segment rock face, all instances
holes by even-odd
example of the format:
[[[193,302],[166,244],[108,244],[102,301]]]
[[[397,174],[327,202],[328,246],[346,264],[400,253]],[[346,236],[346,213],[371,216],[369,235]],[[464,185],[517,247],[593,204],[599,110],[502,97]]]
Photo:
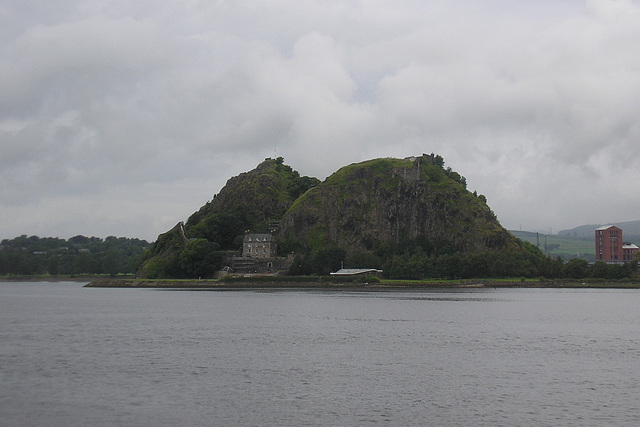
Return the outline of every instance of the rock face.
[[[265,224],[270,221],[279,219],[299,195],[296,191],[295,179],[300,179],[298,174],[289,167],[283,164],[281,159],[266,159],[254,169],[229,179],[226,184],[214,198],[191,217],[187,223],[191,228],[211,214],[230,214],[251,219],[247,225],[253,228],[260,224]]]
[[[299,243],[304,249],[313,249],[324,245],[333,244],[350,252],[362,250],[373,251],[385,246],[395,248],[409,242],[418,243],[429,253],[458,252],[464,253],[517,246],[515,238],[503,228],[487,205],[484,196],[478,196],[467,191],[464,179],[457,173],[442,167],[442,159],[438,156],[424,155],[420,157],[404,159],[376,159],[343,167],[320,184],[300,197],[285,214],[281,222],[279,237],[282,241]]]
[[[283,158],[273,159],[268,158],[253,170],[229,179],[226,184],[213,199],[190,217],[186,225],[187,235],[191,238],[203,238],[218,243],[223,250],[234,250],[240,248],[242,236],[248,231],[255,233],[267,233],[271,231],[270,224],[278,222],[282,216],[298,197],[301,193],[320,182],[316,178],[302,177],[290,167],[283,164]]]

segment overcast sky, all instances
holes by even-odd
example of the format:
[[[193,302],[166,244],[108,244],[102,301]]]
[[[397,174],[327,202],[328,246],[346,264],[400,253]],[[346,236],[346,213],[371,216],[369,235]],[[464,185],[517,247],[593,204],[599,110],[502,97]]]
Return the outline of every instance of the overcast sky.
[[[0,0],[0,240],[24,234],[67,238],[75,235],[136,237],[152,241],[211,199],[230,177],[252,169],[266,157],[281,157],[299,173],[324,179],[341,166],[378,157],[404,157],[426,153],[440,154],[448,165],[467,178],[469,190],[483,194],[505,228],[554,232],[579,225],[640,219],[640,1],[622,0],[485,0],[358,0],[344,1],[316,0]]]

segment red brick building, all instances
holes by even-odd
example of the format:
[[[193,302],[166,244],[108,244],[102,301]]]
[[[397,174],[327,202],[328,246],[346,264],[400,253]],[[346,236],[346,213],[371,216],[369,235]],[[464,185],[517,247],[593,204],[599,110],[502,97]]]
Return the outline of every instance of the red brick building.
[[[595,230],[595,245],[596,261],[602,261],[610,263],[632,261],[639,249],[636,245],[624,242],[622,236],[622,230],[615,226],[610,225],[601,227]]]
[[[624,243],[622,248],[623,252],[623,261],[625,262],[634,260],[636,256],[636,254],[640,248],[637,245],[629,243]]]

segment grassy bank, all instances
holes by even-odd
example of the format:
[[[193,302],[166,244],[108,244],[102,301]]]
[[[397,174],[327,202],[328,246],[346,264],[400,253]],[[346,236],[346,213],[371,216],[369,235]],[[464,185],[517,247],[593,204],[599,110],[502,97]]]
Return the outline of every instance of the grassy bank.
[[[167,280],[129,279],[120,278],[116,279],[100,278],[91,281],[86,287],[137,288],[217,289],[221,290],[232,289],[368,289],[412,289],[457,288],[600,288],[623,289],[640,289],[640,281],[624,280],[611,281],[599,280],[550,280],[494,279],[462,280],[432,280],[418,281],[382,280],[372,283],[350,279],[337,279],[333,277],[281,277],[259,276],[257,277],[241,277],[230,279],[216,280],[168,279]]]

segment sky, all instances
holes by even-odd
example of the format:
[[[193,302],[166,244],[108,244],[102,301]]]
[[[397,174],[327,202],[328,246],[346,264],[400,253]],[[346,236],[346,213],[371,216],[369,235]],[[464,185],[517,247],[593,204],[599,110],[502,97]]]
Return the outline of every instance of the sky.
[[[640,0],[483,0],[217,0],[0,0],[0,239],[29,235],[68,238],[76,235],[132,237],[153,241],[214,197],[229,178],[252,169],[267,157],[281,157],[296,171],[322,180],[342,166],[379,157],[403,157],[434,153],[444,157],[446,165],[466,177],[469,190],[484,194],[504,228],[549,232],[585,225],[640,220]]]

